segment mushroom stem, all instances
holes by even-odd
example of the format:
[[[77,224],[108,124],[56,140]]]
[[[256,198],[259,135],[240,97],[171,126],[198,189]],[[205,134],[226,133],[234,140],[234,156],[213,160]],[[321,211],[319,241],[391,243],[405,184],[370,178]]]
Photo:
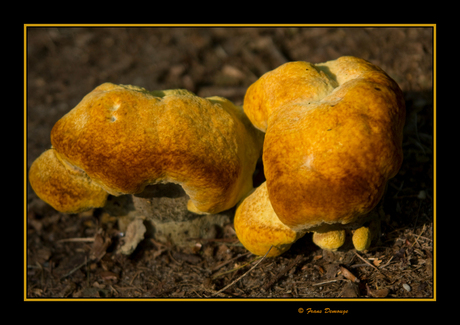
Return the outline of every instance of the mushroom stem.
[[[192,212],[187,209],[187,203],[189,199],[180,185],[169,183],[149,186],[140,194],[132,195],[125,195],[117,197],[111,196],[103,208],[104,212],[111,216],[116,216],[119,230],[125,232],[129,224],[137,218],[142,217],[145,221],[147,226],[146,236],[151,237],[160,242],[173,244],[177,246],[191,246],[191,238],[214,239],[222,234],[224,226],[231,223],[235,209],[231,209],[217,213],[211,214],[197,214]]]

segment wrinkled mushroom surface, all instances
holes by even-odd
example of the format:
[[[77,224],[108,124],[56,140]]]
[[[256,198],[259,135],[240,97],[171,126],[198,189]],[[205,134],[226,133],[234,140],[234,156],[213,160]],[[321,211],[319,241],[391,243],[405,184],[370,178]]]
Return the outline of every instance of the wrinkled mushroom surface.
[[[78,170],[93,186],[99,187],[109,194],[115,195],[140,193],[148,184],[175,183],[181,185],[190,198],[189,210],[199,213],[214,213],[231,208],[252,188],[252,174],[261,151],[263,134],[253,127],[242,109],[226,99],[219,97],[201,98],[185,90],[148,91],[139,87],[105,83],[94,89],[83,100],[56,123],[51,132],[52,150],[58,161],[65,166],[68,173]],[[57,191],[52,195],[44,197],[42,189],[47,188],[49,193],[56,182],[57,174],[46,179],[36,175],[54,168],[46,160],[38,158],[30,169],[30,182],[37,195],[59,210],[58,202],[62,199]],[[91,208],[82,199],[74,198],[82,203],[79,209]],[[102,205],[102,200],[95,205]]]
[[[58,211],[65,211],[68,213],[78,213],[93,207],[101,207],[105,205],[108,193],[98,185],[91,180],[86,173],[79,169],[71,166],[59,158],[59,154],[53,149],[49,149],[40,155],[33,163],[29,171],[29,181],[33,189],[42,200],[49,203]]]
[[[270,251],[267,256],[270,257],[279,255],[288,250],[295,241],[303,236],[304,232],[297,232],[282,223],[276,215],[270,203],[266,189],[266,181],[258,187],[245,199],[239,205],[236,211],[234,221],[234,227],[240,241],[246,249],[256,255],[264,255],[270,248]]]
[[[254,125],[266,133],[263,148],[263,160],[269,200],[275,213],[282,223],[296,231],[317,231],[324,232],[335,230],[341,225],[359,225],[382,198],[388,179],[395,176],[402,164],[402,134],[405,117],[405,107],[402,93],[395,81],[379,68],[364,60],[353,57],[342,57],[336,60],[318,64],[303,62],[289,62],[265,74],[248,89],[244,101],[244,110]]]

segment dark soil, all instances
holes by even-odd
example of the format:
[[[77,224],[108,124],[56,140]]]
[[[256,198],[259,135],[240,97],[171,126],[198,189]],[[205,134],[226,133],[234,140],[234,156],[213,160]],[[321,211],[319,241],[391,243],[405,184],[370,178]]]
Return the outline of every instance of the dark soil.
[[[231,224],[209,238],[190,240],[190,247],[177,247],[148,238],[144,239],[131,256],[115,253],[123,238],[115,219],[99,208],[77,215],[59,213],[39,199],[28,185],[27,194],[27,256],[26,299],[47,298],[216,298],[220,299],[251,298],[350,298],[371,299],[419,298],[435,299],[434,254],[433,85],[433,29],[429,27],[419,28],[137,28],[46,28],[30,27],[27,32],[27,168],[44,151],[50,147],[50,131],[56,121],[75,106],[87,93],[104,82],[138,85],[150,90],[185,88],[201,96],[220,95],[241,105],[247,87],[264,73],[288,61],[300,60],[317,63],[348,55],[364,58],[381,67],[398,82],[404,93],[407,107],[407,117],[404,140],[405,160],[398,175],[390,180],[384,203],[385,215],[380,242],[368,251],[357,253],[347,245],[335,253],[323,251],[313,244],[308,234],[280,257],[263,259],[252,271],[233,283],[254,265],[255,256],[250,254],[238,243]]]

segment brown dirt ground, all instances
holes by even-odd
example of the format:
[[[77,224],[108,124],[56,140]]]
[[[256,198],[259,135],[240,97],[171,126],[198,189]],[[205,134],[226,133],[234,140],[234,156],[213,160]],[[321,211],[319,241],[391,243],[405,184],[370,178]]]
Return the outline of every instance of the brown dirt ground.
[[[107,28],[33,28],[27,31],[27,168],[45,150],[50,147],[50,131],[55,122],[78,103],[92,89],[104,82],[142,86],[150,90],[159,89],[186,88],[200,96],[221,95],[241,105],[246,88],[264,73],[287,61],[302,60],[316,63],[334,59],[343,55],[354,55],[368,60],[381,67],[398,82],[404,93],[407,107],[407,117],[404,141],[405,159],[399,174],[390,181],[384,205],[386,215],[381,242],[368,251],[358,254],[347,246],[334,253],[324,251],[313,245],[308,235],[297,242],[288,252],[277,258],[266,258],[241,279],[222,292],[218,292],[249,270],[254,259],[238,242],[229,224],[216,238],[192,241],[190,247],[180,248],[146,238],[130,257],[114,254],[122,239],[116,223],[103,219],[100,208],[76,216],[57,212],[40,200],[28,185],[27,192],[27,242],[25,298],[29,300],[40,298],[217,298],[221,299],[250,298],[292,299],[315,298],[347,298],[396,300],[400,298],[431,299],[435,297],[434,264],[433,111],[433,28]],[[359,279],[359,283],[346,279],[343,267]]]

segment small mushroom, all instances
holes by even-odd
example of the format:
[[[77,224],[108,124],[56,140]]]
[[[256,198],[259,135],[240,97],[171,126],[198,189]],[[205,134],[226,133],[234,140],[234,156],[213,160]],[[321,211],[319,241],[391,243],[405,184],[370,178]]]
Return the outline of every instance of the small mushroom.
[[[190,198],[188,206],[190,211],[201,214],[217,213],[232,207],[252,190],[252,176],[262,148],[263,133],[254,128],[242,109],[223,97],[201,98],[186,90],[148,91],[141,87],[104,83],[85,96],[79,104],[56,123],[51,132],[52,148],[41,155],[32,165],[29,172],[29,180],[33,189],[39,197],[59,211],[73,213],[104,205],[108,194],[116,195],[141,193],[147,185],[173,183],[181,185]]]
[[[262,210],[273,219],[275,214],[283,225],[300,235],[306,232],[316,232],[314,241],[334,243],[333,249],[338,249],[344,236],[342,230],[359,228],[374,215],[372,211],[382,199],[388,180],[396,175],[402,163],[402,134],[405,117],[405,106],[402,92],[394,80],[378,67],[364,60],[353,57],[342,57],[336,60],[318,64],[303,62],[289,62],[265,74],[249,87],[244,100],[244,110],[256,128],[266,133],[263,148],[263,159],[266,182],[263,190],[254,192],[245,199],[267,205],[256,209],[238,209],[235,219],[235,228],[238,236],[243,244],[247,241],[246,220],[263,223],[250,226],[259,231],[262,246],[266,248],[270,230],[264,227],[263,220],[254,217],[252,212]],[[365,242],[357,248],[368,247],[364,236],[371,236],[364,230],[355,231],[355,242]],[[291,234],[292,241],[298,237]],[[249,249],[255,245],[254,241]]]
[[[312,238],[313,242],[318,246],[324,249],[335,251],[342,246],[345,242],[346,234],[344,228],[339,230],[333,230],[325,232],[314,232]]]
[[[368,249],[370,246],[372,238],[372,235],[369,228],[364,226],[357,229],[353,232],[353,236],[352,238],[353,244],[356,249],[356,250],[361,251]]]
[[[265,255],[269,249],[268,257],[277,256],[288,250],[295,241],[303,236],[305,232],[297,232],[292,229],[281,222],[274,211],[270,203],[266,186],[266,182],[264,182],[251,193],[237,208],[234,219],[234,225],[235,231],[240,241],[247,250],[256,255]]]

